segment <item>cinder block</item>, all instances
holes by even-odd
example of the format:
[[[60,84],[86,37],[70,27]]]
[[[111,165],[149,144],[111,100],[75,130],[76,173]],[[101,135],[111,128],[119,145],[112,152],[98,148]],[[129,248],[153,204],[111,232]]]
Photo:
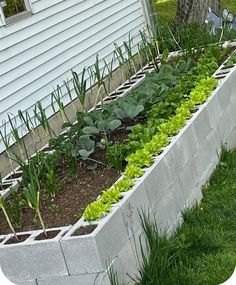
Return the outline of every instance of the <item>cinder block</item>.
[[[236,123],[232,121],[232,116],[231,116],[229,108],[227,108],[226,110],[225,108],[224,116],[222,116],[222,117],[218,124],[218,130],[220,134],[221,140],[224,144],[226,138],[228,137],[235,124]]]
[[[139,214],[142,209],[145,213],[150,207],[150,205],[145,186],[147,180],[151,179],[150,178],[149,174],[144,176],[142,180],[135,185],[132,190],[127,192],[128,193],[124,193],[124,196],[121,201],[116,205],[121,208],[123,215],[125,223],[129,236],[130,238],[136,230],[140,227],[140,221]]]
[[[170,152],[169,153],[171,154],[172,158],[170,156],[169,165],[169,166],[171,170],[173,179],[177,178],[176,177],[182,170],[183,169],[186,162],[184,155],[184,153],[179,137],[173,145]]]
[[[121,250],[127,242],[129,238],[127,230],[121,209],[114,207],[113,212],[103,220],[100,221],[99,224],[101,223],[101,228],[98,228],[98,232],[96,234],[96,241],[100,256],[105,269],[108,263],[113,261],[113,260]]]
[[[197,150],[199,145],[197,140],[195,130],[193,124],[188,124],[182,133],[179,139],[181,145],[182,151],[183,149],[184,166],[187,164],[190,159],[192,159],[193,155],[195,154]]]
[[[229,135],[225,140],[225,142],[227,146],[229,149],[236,148],[236,126],[235,126]]]
[[[25,280],[27,281],[19,282],[18,281],[17,285],[37,285],[37,281],[35,280]]]
[[[209,133],[209,134],[206,140],[207,140],[208,144],[208,148],[207,149],[208,153],[210,153],[211,157],[211,162],[217,164],[218,164],[222,149],[222,143],[219,131],[217,128],[214,132],[213,129],[211,133]]]
[[[129,241],[130,242],[133,249],[134,254],[136,259],[137,264],[140,265],[140,261],[142,260],[142,253],[143,253],[147,254],[148,250],[148,246],[146,236],[144,232],[144,230],[142,226],[140,226],[140,228],[135,232],[133,236]],[[148,220],[152,222],[155,220],[155,217],[151,211],[149,214],[149,216],[147,214],[144,216],[149,217]]]
[[[218,142],[220,141],[216,142],[217,136],[214,136],[210,134],[209,135],[203,142],[194,157],[196,166],[197,172],[198,181],[203,180],[201,179],[205,177],[208,170],[211,165],[217,161],[218,161],[220,153],[220,149],[221,143],[219,146]],[[213,134],[217,134],[216,132]],[[194,189],[195,187],[191,188]]]
[[[209,119],[208,112],[206,107],[202,108],[200,108],[200,110],[195,114],[194,114],[192,123],[194,127],[198,144],[202,144],[200,143],[203,142],[211,130],[211,127]]]
[[[72,236],[75,227],[64,236],[61,241],[62,248],[67,266],[70,274],[73,275],[91,273],[95,273],[105,271],[106,267],[118,254],[129,239],[122,212],[120,207],[114,207],[110,214],[100,220],[96,229],[91,234],[83,236]]]
[[[228,84],[231,94],[234,94],[235,93],[236,85],[235,77],[236,75],[236,66],[234,66],[234,67],[227,79],[226,84]]]
[[[148,178],[145,181],[145,186],[150,203],[152,209],[161,199],[163,195],[165,195],[167,189],[171,183],[170,180],[170,176],[169,169],[165,161],[164,157],[161,159],[156,159],[150,170],[148,174]]]
[[[210,179],[211,176],[215,169],[217,165],[216,163],[211,163],[208,168],[202,176],[200,180],[199,181],[198,185],[199,187],[203,187]]]
[[[231,100],[231,89],[230,84],[229,84],[232,79],[232,75],[228,77],[229,78],[220,84],[221,85],[217,88],[217,92],[216,94],[219,100],[220,106],[221,106],[221,110],[223,113],[225,109],[226,110],[230,104]]]
[[[207,108],[210,124],[211,127],[214,131],[217,127],[218,123],[223,115],[224,115],[224,112],[221,107],[217,94],[214,95],[216,96],[212,96],[209,100],[206,105],[206,110]]]
[[[1,266],[4,273],[12,282],[17,282],[39,278],[54,276],[60,276],[67,275],[68,273],[63,254],[60,245],[59,241],[49,240],[35,242],[34,241],[26,243],[11,245],[5,245],[1,246],[0,253]]]
[[[199,178],[196,172],[196,166],[194,158],[192,158],[185,166],[179,176],[179,181],[181,189],[182,192],[185,198],[186,201],[191,194],[192,192],[192,189],[194,189],[198,183],[198,178]]]
[[[43,279],[38,279],[37,282],[38,285],[110,285],[109,279],[107,275],[108,274],[104,275],[104,273],[100,273],[96,274],[92,274],[74,275],[66,276],[62,277],[58,277]]]
[[[178,136],[175,141],[174,139],[174,142],[168,146],[168,151],[163,153],[163,159],[168,169],[167,173],[169,184],[173,183],[175,180],[177,176],[181,171],[183,168],[185,163],[185,159],[183,154],[183,150],[179,140],[180,140]]]
[[[195,205],[201,202],[201,201],[203,197],[202,189],[201,185],[198,185],[193,191],[190,196],[186,202],[185,208],[191,209],[189,208],[191,208]]]
[[[86,236],[72,237],[68,239],[64,239],[61,241],[62,249],[64,254],[67,267],[70,275],[90,273],[96,273],[104,270],[104,267],[101,261],[100,255],[97,247],[96,240],[93,234]]]
[[[184,207],[186,200],[182,190],[182,188],[179,181],[178,177],[175,182],[169,187],[165,196],[163,196],[161,200],[157,203],[155,207],[152,211],[152,214],[158,225],[161,231],[165,230],[168,231],[169,229],[173,224],[176,219],[176,218],[181,212]]]
[[[136,253],[134,253],[134,249],[132,245],[131,241],[128,241],[124,248],[122,250],[118,255],[118,256],[114,261],[112,265],[114,271],[118,273],[117,274],[120,284],[127,284],[132,285],[130,284],[135,284],[132,278],[134,279],[139,275],[138,268],[138,262],[136,257]]]

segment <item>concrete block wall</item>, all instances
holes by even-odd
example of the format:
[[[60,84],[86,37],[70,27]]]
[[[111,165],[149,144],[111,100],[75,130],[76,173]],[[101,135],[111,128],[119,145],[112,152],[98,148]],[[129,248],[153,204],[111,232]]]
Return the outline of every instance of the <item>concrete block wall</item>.
[[[51,242],[38,242],[42,249],[45,245],[50,257],[42,256],[37,260],[25,260],[28,272],[24,275],[19,272],[14,272],[13,268],[18,267],[19,259],[13,257],[20,251],[27,251],[27,244],[17,245],[6,245],[0,244],[0,265],[4,264],[1,260],[8,260],[3,269],[6,275],[13,280],[17,275],[19,284],[58,285],[89,285],[96,284],[109,285],[107,269],[112,265],[118,273],[121,281],[130,281],[128,275],[135,276],[138,272],[138,257],[136,253],[140,252],[139,240],[145,238],[140,224],[138,211],[142,209],[151,213],[151,217],[155,219],[162,230],[167,229],[169,233],[181,222],[181,212],[202,199],[202,187],[212,174],[219,160],[222,144],[231,148],[236,146],[236,79],[236,68],[234,67],[224,78],[219,80],[219,84],[205,104],[199,107],[177,136],[172,138],[170,144],[164,148],[162,154],[156,157],[152,166],[145,170],[144,176],[137,180],[133,189],[124,194],[123,199],[113,207],[111,213],[96,223],[97,227],[91,234],[84,236],[72,236],[79,227],[89,224],[82,219],[77,222],[64,236],[60,237],[55,246],[55,253],[60,251],[61,264],[58,268],[58,272],[54,271],[48,272],[47,263],[53,253]],[[40,272],[34,272],[34,268],[38,263],[43,263],[39,266]],[[32,250],[37,247],[32,241]]]

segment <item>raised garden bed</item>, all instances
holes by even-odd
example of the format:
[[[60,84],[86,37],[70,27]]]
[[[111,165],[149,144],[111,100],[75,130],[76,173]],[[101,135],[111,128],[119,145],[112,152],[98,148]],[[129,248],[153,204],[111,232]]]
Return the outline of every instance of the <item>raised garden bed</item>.
[[[164,136],[157,138],[163,143],[152,151],[152,162],[143,160],[137,162],[137,157],[128,158],[128,168],[131,160],[135,162],[135,167],[142,167],[144,175],[139,178],[139,169],[128,175],[127,167],[124,173],[124,177],[119,178],[119,182],[125,177],[129,180],[138,177],[133,181],[134,185],[131,190],[122,191],[113,206],[107,202],[109,207],[103,212],[95,211],[100,220],[91,222],[94,216],[92,207],[87,209],[87,213],[71,228],[50,229],[50,231],[61,231],[53,239],[40,241],[36,239],[43,231],[27,231],[19,235],[30,236],[20,244],[6,244],[8,240],[12,238],[12,234],[0,236],[0,253],[1,265],[7,276],[13,281],[32,282],[37,279],[38,284],[74,284],[92,284],[97,274],[102,278],[102,274],[107,268],[107,262],[122,263],[128,258],[135,264],[133,239],[141,234],[138,218],[137,209],[151,210],[157,217],[158,223],[165,228],[167,224],[170,231],[178,221],[182,209],[197,199],[201,197],[201,187],[209,177],[218,160],[218,154],[223,140],[227,139],[229,143],[233,142],[232,130],[235,129],[233,108],[235,101],[231,89],[233,85],[232,78],[235,74],[235,68],[229,68],[229,73],[220,74],[221,78],[217,88],[203,105],[199,106],[191,105],[192,114],[187,114],[182,121],[184,128],[176,135],[180,128],[170,130],[162,124],[162,130],[156,133]],[[109,179],[105,177],[107,184],[101,186],[88,203],[94,200],[101,191],[112,186],[113,182],[118,178],[118,174],[113,170],[109,170]],[[204,98],[196,101],[198,105],[204,102],[210,94],[215,85],[214,79],[202,83],[201,87],[204,91]],[[226,112],[230,123],[227,131],[225,127],[225,118],[222,114]],[[99,183],[105,173],[95,172],[95,177]],[[47,259],[40,266],[36,263],[36,258],[41,261]],[[223,66],[213,75],[218,78]],[[136,153],[144,148],[146,144],[137,147]],[[148,119],[141,118],[140,122],[145,123]],[[58,258],[60,266],[58,266],[54,258]],[[152,133],[150,143],[156,135]],[[67,194],[71,196],[76,188]],[[104,279],[103,284],[108,284],[108,280]],[[95,179],[91,184],[98,185]],[[102,171],[102,167],[98,167],[97,171]],[[85,176],[80,167],[81,176]],[[171,139],[167,139],[168,135],[172,135]],[[206,148],[210,149],[206,156]],[[168,119],[163,122],[168,124]],[[21,265],[14,266],[17,262]],[[88,232],[84,229],[88,226]],[[173,112],[171,118],[175,117]],[[56,221],[56,212],[55,218],[52,222]],[[77,211],[79,215],[82,211]],[[198,86],[198,82],[194,88]],[[86,162],[81,166],[85,166]]]

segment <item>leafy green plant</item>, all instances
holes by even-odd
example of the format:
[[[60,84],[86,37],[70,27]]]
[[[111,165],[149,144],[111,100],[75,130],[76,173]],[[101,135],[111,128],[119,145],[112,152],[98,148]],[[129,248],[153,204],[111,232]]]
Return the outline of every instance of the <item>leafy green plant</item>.
[[[121,193],[118,189],[114,188],[115,189],[111,188],[113,189],[103,191],[101,197],[99,199],[102,203],[107,204],[113,204],[119,201],[121,197]]]
[[[140,103],[136,101],[133,97],[129,96],[127,97],[121,98],[121,99],[117,101],[113,110],[114,114],[120,119],[123,121],[127,120],[128,119],[134,120],[144,109],[144,106]]]
[[[109,134],[114,131],[121,126],[121,121],[117,119],[112,116],[106,117],[103,113],[99,112],[90,112],[84,119],[85,123],[86,121],[87,126],[82,129],[82,132],[86,134],[94,135],[105,134]]]
[[[109,204],[104,204],[102,201],[98,200],[88,205],[85,210],[83,215],[86,221],[95,221],[100,219],[109,213],[110,209],[111,209],[111,205]]]
[[[196,105],[204,103],[211,92],[216,86],[218,81],[214,78],[208,78],[206,79],[202,79],[196,87],[190,94],[191,101]]]
[[[167,145],[168,143],[168,136],[165,134],[156,134],[149,143],[146,143],[144,149],[153,156],[158,154],[160,152],[161,148]]]
[[[128,164],[125,169],[124,173],[124,177],[127,179],[132,179],[141,177],[143,174],[143,172],[141,168],[137,166],[132,164]]]
[[[134,180],[130,180],[130,179],[123,178],[123,179],[116,183],[113,188],[119,191],[120,192],[126,192],[130,190],[134,184],[135,183]]]
[[[129,163],[142,168],[143,167],[149,167],[152,163],[152,157],[150,153],[149,153],[147,149],[139,149],[134,153],[129,155],[126,159]]]
[[[125,159],[129,153],[129,146],[128,146],[125,144],[116,144],[116,143],[111,146],[108,147],[107,152],[107,158],[110,166],[115,168],[118,172],[121,172],[124,162]]]
[[[79,155],[84,159],[88,159],[89,157],[94,151],[95,144],[94,141],[91,140],[90,135],[81,135],[79,139],[79,146],[80,144]]]

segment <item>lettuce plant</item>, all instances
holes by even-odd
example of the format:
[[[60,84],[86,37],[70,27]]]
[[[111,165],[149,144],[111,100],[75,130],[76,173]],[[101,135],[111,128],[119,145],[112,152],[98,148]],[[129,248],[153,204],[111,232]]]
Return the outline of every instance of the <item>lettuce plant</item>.
[[[202,79],[196,87],[190,94],[190,100],[196,105],[198,105],[204,103],[211,92],[216,86],[218,81],[214,78],[209,78],[205,79]]]
[[[168,136],[165,134],[158,134],[154,136],[150,142],[145,145],[144,149],[153,156],[158,154],[160,152],[161,148],[167,145],[168,143]]]
[[[109,212],[111,208],[111,204],[105,204],[100,200],[98,200],[88,205],[85,210],[83,215],[86,221],[95,221],[100,219],[109,213]]]
[[[143,174],[143,172],[141,168],[133,164],[129,163],[126,167],[125,169],[124,176],[127,179],[132,179],[141,177]]]
[[[126,192],[130,190],[134,184],[135,183],[134,180],[130,180],[130,179],[123,178],[123,179],[115,184],[113,188],[119,191],[120,192]]]
[[[135,153],[129,155],[126,159],[129,163],[139,167],[149,167],[152,163],[152,157],[150,153],[145,149],[145,148],[137,150]]]
[[[104,191],[103,192],[100,198],[99,199],[102,203],[107,204],[111,204],[115,203],[119,201],[121,197],[121,192],[118,190],[114,188],[112,188],[112,189]]]

